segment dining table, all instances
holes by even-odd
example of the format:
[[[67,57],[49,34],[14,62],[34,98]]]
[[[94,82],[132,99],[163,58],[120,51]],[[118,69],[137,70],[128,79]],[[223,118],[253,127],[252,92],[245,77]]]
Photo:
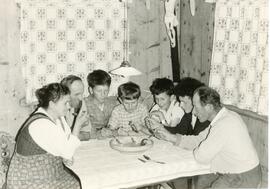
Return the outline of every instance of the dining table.
[[[110,143],[111,138],[101,140],[93,139],[87,141],[83,141],[78,149],[75,151],[73,164],[69,168],[81,179],[82,189],[111,189],[134,188],[169,181],[178,178],[206,174],[210,173],[210,166],[196,162],[191,151],[173,145],[172,143],[154,138],[150,139],[153,141],[153,146],[146,151],[142,152],[128,153],[120,152],[111,148]]]

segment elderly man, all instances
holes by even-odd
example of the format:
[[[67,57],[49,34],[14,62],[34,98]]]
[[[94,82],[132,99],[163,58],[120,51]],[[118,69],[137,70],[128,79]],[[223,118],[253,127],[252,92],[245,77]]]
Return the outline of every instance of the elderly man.
[[[84,85],[80,77],[74,75],[70,75],[62,79],[61,84],[62,84],[68,87],[70,91],[70,104],[71,108],[66,116],[67,123],[71,126],[71,129],[73,129],[75,125],[80,124],[78,125],[82,125],[79,136],[80,140],[86,140],[90,139],[91,123],[90,123],[86,105],[83,99],[84,87]]]
[[[221,105],[219,94],[214,90],[208,87],[201,87],[196,89],[193,96],[193,103],[194,107],[193,112],[202,123],[207,120],[211,122],[209,127],[202,132],[198,136],[173,135],[164,129],[158,131],[158,133],[162,138],[172,142],[176,145],[193,150],[195,160],[204,164],[210,164],[211,168],[211,172],[216,173],[209,177],[205,186],[199,186],[199,188],[256,188],[260,182],[261,178],[261,172],[258,157],[249,135],[246,125],[240,116],[236,113],[227,109]]]

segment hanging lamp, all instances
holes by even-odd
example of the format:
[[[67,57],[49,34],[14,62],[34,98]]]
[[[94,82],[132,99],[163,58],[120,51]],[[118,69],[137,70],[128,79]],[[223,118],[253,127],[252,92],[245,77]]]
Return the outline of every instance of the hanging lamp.
[[[128,26],[127,9],[127,0],[125,0],[121,2],[125,3],[124,4],[124,25],[123,23],[124,33],[123,50],[124,54],[123,55],[123,61],[120,65],[120,66],[116,68],[109,71],[109,73],[116,75],[120,75],[126,77],[130,76],[141,75],[142,73],[138,70],[131,66],[131,65],[127,59],[128,57],[128,45],[129,47],[128,40],[128,34],[127,30]]]

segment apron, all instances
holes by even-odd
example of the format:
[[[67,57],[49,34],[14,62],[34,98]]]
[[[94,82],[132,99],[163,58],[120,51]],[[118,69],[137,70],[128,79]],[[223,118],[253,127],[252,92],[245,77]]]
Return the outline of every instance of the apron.
[[[77,176],[70,170],[64,166],[62,157],[54,156],[48,153],[42,149],[35,143],[33,141],[28,131],[30,123],[39,118],[49,118],[43,114],[37,113],[30,116],[19,131],[17,139],[20,143],[19,145],[17,142],[13,156],[10,163],[7,175],[7,189],[81,189],[80,182]]]

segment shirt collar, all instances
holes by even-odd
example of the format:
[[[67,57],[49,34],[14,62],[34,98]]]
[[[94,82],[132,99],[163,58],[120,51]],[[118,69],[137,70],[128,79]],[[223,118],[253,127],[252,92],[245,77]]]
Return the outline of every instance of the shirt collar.
[[[175,100],[171,101],[171,102],[168,109],[167,110],[167,111],[162,109],[158,106],[159,111],[163,112],[164,113],[168,113],[172,111],[173,109],[173,108],[177,102],[178,101]]]
[[[54,120],[54,118],[48,114],[46,110],[44,108],[40,107],[39,107],[37,111],[37,112],[42,113],[46,115],[53,121],[57,121],[58,120]]]
[[[216,123],[215,122],[221,118],[221,116],[222,118],[225,113],[226,115],[227,109],[224,107],[222,107],[222,108],[217,114],[211,122],[210,125],[214,126],[212,125]]]

